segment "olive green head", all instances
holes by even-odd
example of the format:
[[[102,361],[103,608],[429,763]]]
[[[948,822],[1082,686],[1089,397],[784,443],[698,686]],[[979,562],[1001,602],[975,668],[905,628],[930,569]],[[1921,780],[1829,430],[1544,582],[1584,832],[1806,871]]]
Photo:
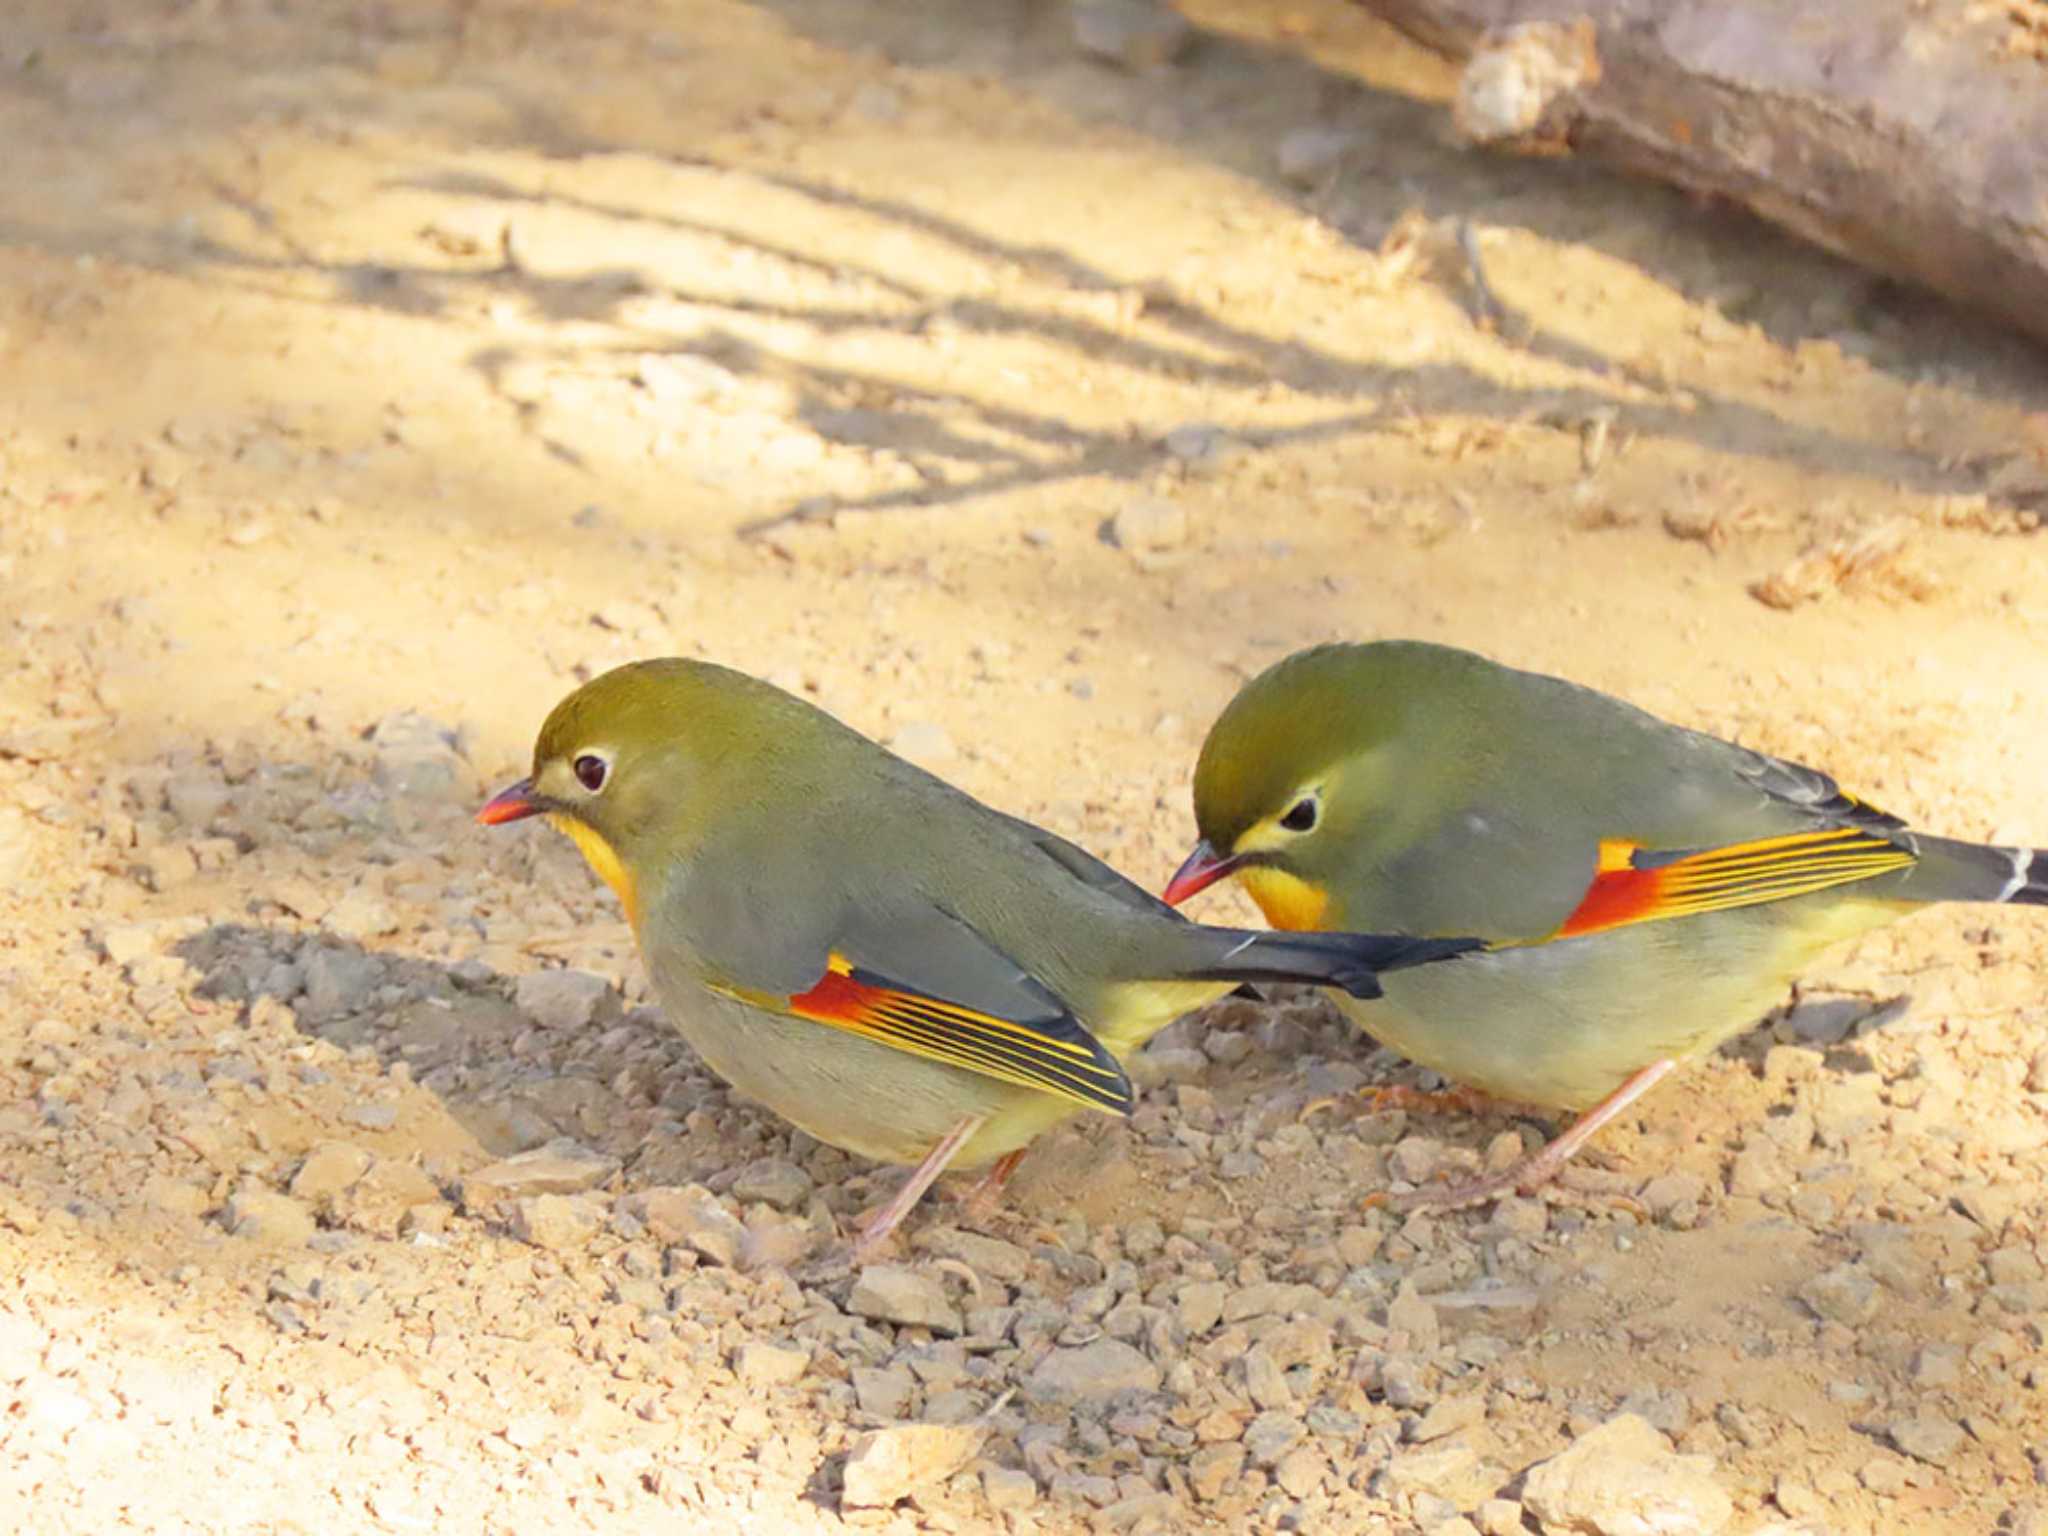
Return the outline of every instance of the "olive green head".
[[[1248,683],[1215,721],[1200,753],[1193,784],[1194,811],[1202,842],[1167,890],[1167,900],[1178,902],[1225,875],[1242,872],[1248,888],[1277,926],[1316,927],[1347,868],[1357,859],[1362,837],[1380,819],[1395,812],[1393,749],[1420,705],[1426,707],[1438,684],[1470,658],[1464,653],[1410,641],[1367,644],[1328,644],[1290,655]]]
[[[543,813],[576,839],[588,858],[617,887],[621,881],[605,864],[633,866],[686,855],[717,817],[754,798],[748,791],[783,778],[828,717],[778,688],[731,669],[702,661],[668,658],[631,663],[600,675],[563,699],[547,717],[536,740],[531,777],[504,790],[477,814],[488,825]]]

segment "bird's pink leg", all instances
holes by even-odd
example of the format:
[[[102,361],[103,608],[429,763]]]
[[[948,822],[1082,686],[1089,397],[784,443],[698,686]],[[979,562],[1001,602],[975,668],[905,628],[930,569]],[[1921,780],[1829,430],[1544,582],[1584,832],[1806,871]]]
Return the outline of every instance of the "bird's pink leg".
[[[964,1118],[936,1144],[926,1158],[910,1175],[889,1202],[871,1218],[853,1247],[852,1258],[856,1263],[863,1262],[889,1237],[930,1186],[943,1172],[960,1149],[984,1124],[986,1117],[977,1115]]]
[[[1019,1148],[998,1159],[964,1199],[961,1213],[962,1219],[974,1226],[984,1222],[997,1210],[1004,1188],[1029,1148]]]
[[[1571,1127],[1534,1154],[1497,1174],[1441,1189],[1423,1189],[1404,1194],[1376,1193],[1365,1204],[1403,1212],[1420,1209],[1450,1210],[1478,1204],[1511,1192],[1528,1194],[1550,1182],[1588,1141],[1676,1068],[1676,1061],[1668,1058],[1654,1062],[1634,1074],[1605,1099],[1581,1116]]]

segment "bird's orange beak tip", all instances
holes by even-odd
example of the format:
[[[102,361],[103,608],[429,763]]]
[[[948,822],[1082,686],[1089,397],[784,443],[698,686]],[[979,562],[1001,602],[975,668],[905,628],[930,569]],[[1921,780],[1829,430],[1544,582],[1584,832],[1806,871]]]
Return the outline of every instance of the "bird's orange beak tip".
[[[1238,857],[1221,855],[1205,840],[1198,843],[1164,888],[1162,898],[1167,904],[1177,906],[1202,890],[1235,872],[1243,860]]]
[[[534,797],[532,779],[525,779],[512,784],[494,796],[476,812],[474,819],[479,824],[494,826],[540,814],[544,808]]]

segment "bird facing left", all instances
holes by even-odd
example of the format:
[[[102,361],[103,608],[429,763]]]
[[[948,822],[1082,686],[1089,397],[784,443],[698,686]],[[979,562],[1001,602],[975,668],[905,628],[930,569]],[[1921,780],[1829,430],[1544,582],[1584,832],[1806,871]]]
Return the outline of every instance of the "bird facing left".
[[[1082,1108],[1126,1115],[1134,1100],[1125,1060],[1166,1024],[1245,981],[1333,985],[1359,997],[1377,996],[1379,972],[1450,959],[1481,946],[1473,939],[1244,931],[1195,925],[1072,843],[974,800],[789,693],[733,669],[682,658],[633,662],[594,679],[559,702],[538,733],[531,776],[497,794],[476,815],[486,825],[542,815],[569,836],[619,898],[668,1019],[720,1077],[824,1143],[916,1170],[860,1234],[856,1258],[880,1245],[942,1171],[993,1166],[983,1189],[990,1199],[1036,1135]]]

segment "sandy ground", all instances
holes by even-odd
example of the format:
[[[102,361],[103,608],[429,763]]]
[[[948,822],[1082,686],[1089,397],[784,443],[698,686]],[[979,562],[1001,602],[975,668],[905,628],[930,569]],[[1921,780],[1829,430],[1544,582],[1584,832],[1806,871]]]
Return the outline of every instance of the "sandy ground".
[[[613,901],[546,830],[490,835],[466,815],[522,763],[545,707],[593,670],[646,653],[705,654],[771,677],[1156,885],[1192,836],[1185,785],[1203,728],[1245,675],[1325,637],[1437,637],[1613,690],[1668,716],[1829,767],[1876,801],[1943,832],[2048,843],[2048,544],[2032,529],[2048,483],[2048,367],[2012,340],[1714,210],[1562,165],[1473,158],[1442,142],[1441,67],[1336,0],[1189,4],[1196,46],[1148,73],[1090,58],[1055,4],[468,0],[451,8],[300,0],[15,0],[0,45],[0,1170],[0,1504],[40,1531],[1101,1530],[1535,1530],[1535,1465],[1627,1406],[1695,1462],[1635,1461],[1691,1501],[1668,1529],[1740,1531],[2029,1531],[2048,1422],[2048,1104],[2039,912],[1937,911],[1829,959],[1800,1005],[1660,1094],[1606,1140],[1600,1175],[1646,1209],[1531,1202],[1406,1221],[1359,1209],[1365,1193],[1536,1131],[1511,1120],[1367,1114],[1357,1083],[1419,1080],[1309,998],[1227,1005],[1171,1030],[1133,1121],[1073,1123],[1036,1151],[985,1233],[933,1200],[871,1282],[816,1268],[833,1227],[891,1181],[729,1099],[660,1023]],[[841,1484],[857,1436],[900,1420],[963,1426],[907,1501],[863,1509]],[[1464,220],[1506,316],[1484,326],[1455,235]]]

